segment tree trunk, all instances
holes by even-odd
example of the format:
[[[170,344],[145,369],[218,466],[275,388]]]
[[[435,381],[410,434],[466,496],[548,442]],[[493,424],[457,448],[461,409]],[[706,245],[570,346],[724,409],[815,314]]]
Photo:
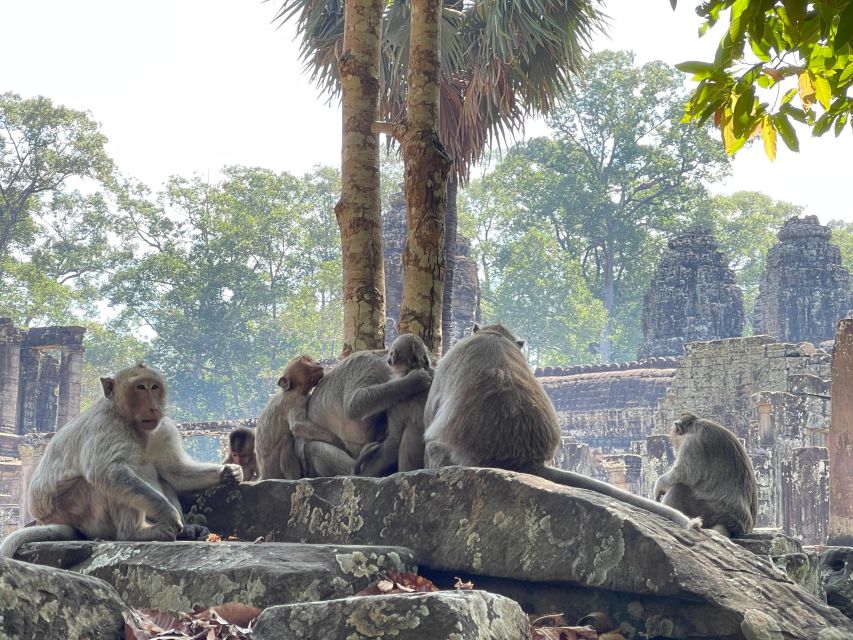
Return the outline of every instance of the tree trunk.
[[[447,200],[447,185],[451,162],[440,141],[438,133],[439,113],[439,34],[442,6],[442,0],[413,0],[411,6],[410,50],[408,77],[407,114],[400,141],[405,167],[404,187],[407,205],[407,244],[403,256],[403,292],[398,333],[412,333],[422,338],[429,349],[435,353],[441,350],[441,328],[444,279],[444,218]]]
[[[344,357],[355,351],[384,348],[385,311],[384,269],[382,247],[379,179],[379,158],[378,135],[371,130],[378,116],[381,29],[384,0],[348,0],[345,4],[345,25],[343,51],[338,61],[342,90],[343,131],[342,152],[342,194],[335,211],[341,235],[343,274],[344,334],[342,352]]]
[[[614,269],[614,258],[611,245],[607,241],[604,247],[603,284],[603,301],[605,312],[605,324],[602,332],[600,344],[600,358],[602,362],[610,362],[612,358],[612,333],[613,323],[612,316],[614,308],[615,298]]]
[[[456,171],[451,171],[447,186],[447,201],[445,219],[445,235],[444,239],[445,267],[444,286],[442,310],[442,353],[446,354],[453,341],[453,328],[452,301],[456,259],[457,237],[457,198],[458,176]]]

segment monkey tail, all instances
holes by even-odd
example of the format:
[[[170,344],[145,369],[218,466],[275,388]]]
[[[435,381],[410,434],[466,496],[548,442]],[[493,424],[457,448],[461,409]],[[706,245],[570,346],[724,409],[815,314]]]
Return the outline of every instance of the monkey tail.
[[[36,526],[20,529],[8,535],[0,544],[0,557],[12,558],[22,545],[32,542],[74,540],[81,539],[82,535],[75,529],[68,525],[55,524],[51,525]]]
[[[700,529],[702,525],[702,518],[691,518],[680,511],[668,506],[628,492],[602,481],[577,473],[545,466],[534,474],[558,484],[590,490],[651,512],[663,517],[680,526],[687,529]]]

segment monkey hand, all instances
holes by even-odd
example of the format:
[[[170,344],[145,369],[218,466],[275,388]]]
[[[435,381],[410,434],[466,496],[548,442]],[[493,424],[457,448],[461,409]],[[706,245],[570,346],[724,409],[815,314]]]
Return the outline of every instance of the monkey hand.
[[[422,369],[414,369],[406,374],[404,378],[407,382],[408,389],[412,395],[414,395],[429,390],[432,384],[433,376],[429,371]]]
[[[220,476],[220,480],[221,484],[229,486],[237,485],[243,481],[243,472],[241,466],[234,464],[227,464],[223,466]]]
[[[661,484],[660,481],[657,481],[654,486],[653,493],[655,502],[660,502],[662,497],[665,495],[666,491]]]

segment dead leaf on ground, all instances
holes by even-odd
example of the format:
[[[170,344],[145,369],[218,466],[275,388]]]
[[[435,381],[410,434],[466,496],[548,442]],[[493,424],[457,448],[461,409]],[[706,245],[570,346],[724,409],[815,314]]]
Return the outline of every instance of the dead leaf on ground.
[[[222,540],[221,536],[218,536],[220,535],[213,533],[211,533],[207,536],[206,541],[209,542],[221,542]]]
[[[461,578],[455,576],[455,581],[454,588],[458,590],[473,590],[474,586],[473,582],[469,581],[465,581],[463,582]]]
[[[195,605],[190,613],[182,614],[179,619],[158,610],[131,610],[125,614],[125,636],[127,640],[248,640],[253,620],[261,613],[261,609],[237,603],[226,603],[212,608],[206,608],[200,605]]]
[[[409,572],[404,572],[390,571],[374,584],[369,586],[355,595],[362,596],[425,592],[434,592],[439,590],[432,582],[425,578]]]

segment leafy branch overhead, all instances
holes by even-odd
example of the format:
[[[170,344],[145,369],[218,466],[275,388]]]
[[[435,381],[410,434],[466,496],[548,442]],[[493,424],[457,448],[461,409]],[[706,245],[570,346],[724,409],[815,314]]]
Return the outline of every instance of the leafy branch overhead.
[[[691,74],[698,83],[687,104],[684,120],[702,123],[713,117],[715,125],[720,128],[726,151],[733,155],[750,138],[761,136],[767,157],[775,160],[778,137],[793,151],[799,151],[799,142],[792,120],[810,126],[813,135],[820,136],[832,129],[837,137],[848,123],[852,125],[853,98],[848,96],[853,78],[853,57],[850,50],[853,37],[853,0],[780,0],[710,0],[700,4],[695,11],[705,20],[700,30],[700,36],[716,24],[724,10],[730,10],[728,28],[722,36],[713,62],[690,61],[676,65],[680,70]],[[674,10],[678,0],[669,0]]]

